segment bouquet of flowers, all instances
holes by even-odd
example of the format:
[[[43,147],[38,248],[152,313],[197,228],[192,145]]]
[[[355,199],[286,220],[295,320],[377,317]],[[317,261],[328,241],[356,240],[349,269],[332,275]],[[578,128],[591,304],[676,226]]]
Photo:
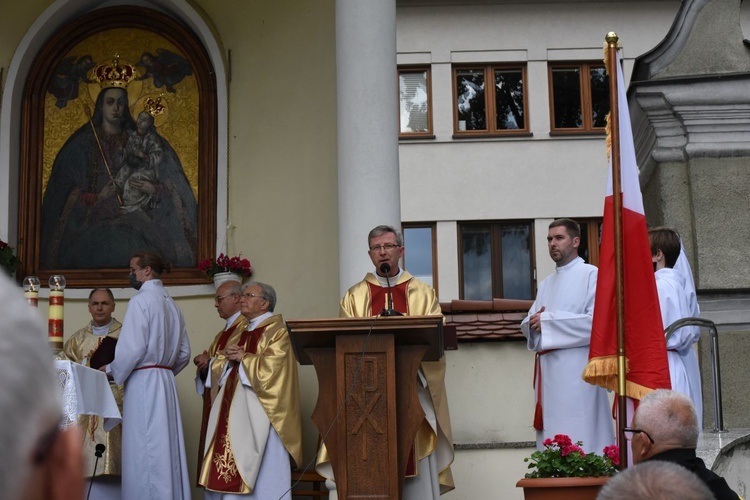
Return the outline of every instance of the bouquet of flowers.
[[[20,264],[20,261],[13,251],[15,250],[5,242],[0,239],[0,266],[4,268],[8,273],[11,277],[15,272]]]
[[[525,475],[526,478],[579,477],[589,477],[612,476],[618,471],[619,459],[619,449],[617,445],[605,446],[602,456],[592,453],[586,454],[581,447],[583,442],[572,443],[571,439],[568,435],[558,434],[552,439],[548,438],[543,441],[544,450],[535,452],[523,460],[530,463],[528,468],[533,470]]]
[[[231,272],[244,277],[249,277],[252,273],[252,268],[249,260],[240,256],[230,257],[221,253],[215,260],[207,259],[200,262],[198,266],[199,270],[205,273],[207,277],[212,278],[215,274],[223,272]]]

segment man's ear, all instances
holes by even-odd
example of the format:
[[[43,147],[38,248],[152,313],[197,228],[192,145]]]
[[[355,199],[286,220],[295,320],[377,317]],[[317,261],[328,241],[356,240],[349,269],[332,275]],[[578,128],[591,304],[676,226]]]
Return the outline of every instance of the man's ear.
[[[651,449],[653,445],[648,437],[644,433],[640,433],[638,437],[642,440],[641,445],[639,449],[639,454],[641,457],[641,462],[651,456]]]
[[[74,425],[62,430],[50,451],[50,456],[47,461],[49,485],[48,492],[50,500],[65,500],[83,498],[84,488],[84,479],[81,431]]]

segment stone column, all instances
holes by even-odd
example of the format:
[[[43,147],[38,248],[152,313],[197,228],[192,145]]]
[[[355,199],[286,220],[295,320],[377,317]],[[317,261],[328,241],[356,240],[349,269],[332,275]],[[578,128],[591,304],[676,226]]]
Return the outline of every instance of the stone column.
[[[337,111],[340,287],[342,293],[373,268],[367,254],[366,237],[370,229],[380,224],[400,225],[400,193],[398,151],[398,86],[396,68],[396,0],[336,0]]]

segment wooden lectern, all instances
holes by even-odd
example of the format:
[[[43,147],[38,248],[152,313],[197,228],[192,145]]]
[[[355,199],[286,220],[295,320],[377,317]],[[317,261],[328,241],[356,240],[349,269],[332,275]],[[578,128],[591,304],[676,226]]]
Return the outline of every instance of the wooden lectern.
[[[438,361],[443,355],[442,316],[343,318],[286,321],[298,361],[303,365],[314,364],[317,373],[319,388],[318,402],[311,417],[326,445],[335,476],[338,494],[341,499],[374,498],[402,499],[404,478],[416,434],[424,415],[417,393],[417,372],[421,361]]]

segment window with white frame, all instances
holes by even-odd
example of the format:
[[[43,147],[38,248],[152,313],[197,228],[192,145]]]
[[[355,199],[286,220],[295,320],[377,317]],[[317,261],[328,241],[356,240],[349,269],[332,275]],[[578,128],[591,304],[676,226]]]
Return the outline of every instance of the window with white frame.
[[[400,138],[419,137],[432,137],[433,133],[432,129],[430,71],[429,67],[398,67],[399,87],[399,100],[400,104],[399,117],[400,123],[399,134]]]

